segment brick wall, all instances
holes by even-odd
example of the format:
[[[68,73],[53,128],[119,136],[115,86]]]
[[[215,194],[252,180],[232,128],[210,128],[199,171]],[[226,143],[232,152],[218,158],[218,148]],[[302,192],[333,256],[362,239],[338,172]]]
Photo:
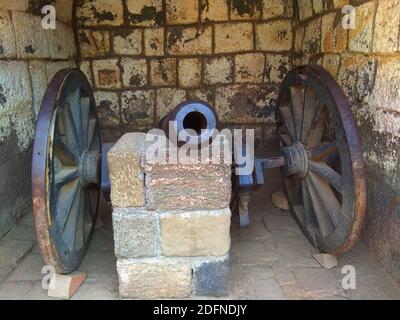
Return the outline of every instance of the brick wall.
[[[293,43],[292,21],[293,9],[291,0],[184,0],[123,0],[97,1],[79,1],[76,16],[82,70],[87,74],[93,84],[106,140],[116,140],[123,132],[148,129],[157,125],[160,118],[182,101],[188,99],[202,99],[214,105],[222,123],[232,125],[246,125],[256,130],[258,138],[271,132],[270,124],[274,122],[273,110],[279,84],[291,66],[291,55]]]
[[[354,113],[363,143],[364,155],[367,162],[368,186],[368,204],[367,223],[363,237],[384,267],[400,282],[400,210],[399,206],[400,178],[399,166],[400,146],[400,6],[399,0],[359,1],[348,1],[344,0],[324,1],[298,0],[298,21],[296,25],[294,64],[301,64],[310,62],[322,65],[338,80],[352,104]],[[343,16],[340,9],[349,2],[356,7],[356,29],[347,31],[343,29],[341,24]]]
[[[36,116],[45,90],[50,79],[59,69],[74,66],[73,60],[76,52],[71,24],[72,12],[72,1],[61,0],[57,1],[0,0],[0,238],[19,220],[22,215],[31,213],[30,178],[31,152]],[[57,29],[53,31],[46,31],[42,27],[40,14],[42,6],[50,3],[55,4],[58,14],[58,22]]]

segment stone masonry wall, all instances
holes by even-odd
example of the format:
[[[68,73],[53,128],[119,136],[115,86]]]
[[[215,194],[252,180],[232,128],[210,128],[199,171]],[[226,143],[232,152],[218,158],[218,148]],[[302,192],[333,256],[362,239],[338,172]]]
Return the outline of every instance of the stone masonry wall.
[[[25,214],[31,214],[31,190],[30,185],[31,149],[34,135],[35,121],[45,89],[52,76],[61,68],[74,66],[75,46],[71,24],[73,0],[45,1],[29,0],[0,0],[0,238]],[[56,30],[43,30],[41,22],[41,8],[46,4],[54,4],[58,13],[58,24]]]
[[[124,135],[110,151],[108,157],[110,173],[115,251],[119,281],[119,290],[122,297],[137,298],[180,298],[192,295],[203,296],[222,296],[227,294],[228,287],[231,213],[229,207],[231,192],[231,165],[222,163],[192,161],[188,163],[159,163],[145,141],[146,133],[129,133]],[[166,154],[166,150],[157,154]],[[215,145],[212,150],[218,150]]]
[[[335,0],[331,1],[313,0],[298,0],[298,22],[296,26],[294,64],[310,63],[322,64],[338,80],[353,105],[353,111],[363,143],[364,155],[367,163],[368,185],[368,209],[366,227],[363,237],[380,261],[396,280],[400,283],[400,170],[400,17],[400,0],[358,1]],[[349,3],[356,8],[356,29],[346,31],[342,27],[342,19],[341,8]]]
[[[93,85],[106,140],[115,140],[124,132],[137,130],[142,131],[157,126],[160,118],[185,99],[200,99],[208,102],[215,107],[221,122],[225,125],[243,125],[256,129],[257,138],[269,133],[274,120],[273,110],[279,84],[291,66],[291,54],[294,40],[292,29],[293,4],[291,0],[80,0],[78,4],[76,15],[81,63],[81,69],[85,71]]]

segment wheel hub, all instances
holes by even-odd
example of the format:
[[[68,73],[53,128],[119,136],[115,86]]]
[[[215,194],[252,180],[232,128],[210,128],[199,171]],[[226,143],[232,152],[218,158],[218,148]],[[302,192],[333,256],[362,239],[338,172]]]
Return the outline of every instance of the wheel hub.
[[[100,181],[100,177],[101,165],[100,167],[101,159],[101,154],[94,152],[85,151],[82,155],[80,161],[79,167],[80,175],[80,183],[82,187],[86,187],[90,184],[94,184],[99,185]]]
[[[308,158],[306,150],[304,145],[301,142],[297,141],[293,145],[286,147],[282,148],[282,154],[285,159],[285,165],[283,171],[285,176],[291,176],[296,174],[301,178],[306,178],[308,171]]]

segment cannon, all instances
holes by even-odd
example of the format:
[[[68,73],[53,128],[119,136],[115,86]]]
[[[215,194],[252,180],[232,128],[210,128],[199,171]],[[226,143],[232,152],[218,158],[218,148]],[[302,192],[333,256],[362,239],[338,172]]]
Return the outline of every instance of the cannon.
[[[316,65],[304,65],[291,70],[282,83],[276,107],[277,133],[281,148],[276,157],[255,159],[253,173],[246,176],[233,176],[232,208],[239,210],[241,226],[249,225],[248,203],[252,192],[264,184],[263,171],[273,168],[281,168],[284,189],[292,214],[309,241],[321,251],[339,255],[350,249],[360,233],[366,209],[366,184],[364,163],[360,141],[349,103],[340,87],[327,71]],[[109,199],[110,186],[108,179],[106,155],[112,145],[101,143],[100,126],[92,90],[84,74],[77,69],[66,69],[58,72],[51,81],[43,99],[37,121],[33,152],[32,175],[33,213],[40,249],[46,263],[54,266],[59,273],[68,273],[77,269],[85,254],[94,227],[101,191]],[[189,101],[182,104],[161,120],[159,125],[170,138],[177,138],[178,143],[192,143],[201,145],[213,138],[213,129],[218,128],[218,119],[212,107],[201,101]],[[179,141],[180,132],[186,129],[194,130],[193,139]],[[167,124],[172,120],[178,124],[174,130]],[[201,129],[210,129],[204,135]]]

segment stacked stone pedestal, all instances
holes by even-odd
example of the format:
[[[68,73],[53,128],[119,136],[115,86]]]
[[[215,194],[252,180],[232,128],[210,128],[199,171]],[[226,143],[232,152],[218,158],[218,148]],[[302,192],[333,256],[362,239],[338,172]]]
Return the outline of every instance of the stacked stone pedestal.
[[[196,161],[186,164],[159,163],[148,158],[150,144],[145,142],[145,133],[131,133],[123,136],[111,150],[108,156],[110,172],[115,249],[119,279],[119,289],[122,297],[137,298],[180,298],[192,295],[203,296],[223,296],[227,294],[228,286],[230,235],[230,222],[231,214],[229,207],[231,192],[231,164],[221,163],[215,164]]]

